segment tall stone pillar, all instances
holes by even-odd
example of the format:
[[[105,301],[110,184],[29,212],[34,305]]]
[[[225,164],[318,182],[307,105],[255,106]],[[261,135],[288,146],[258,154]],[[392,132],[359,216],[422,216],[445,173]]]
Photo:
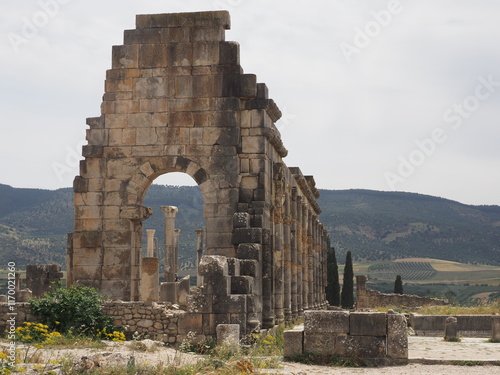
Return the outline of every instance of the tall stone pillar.
[[[197,268],[197,286],[200,287],[204,284],[203,283],[202,277],[199,272],[199,267],[201,259],[203,255],[203,248],[204,236],[205,230],[201,229],[197,229],[199,230],[195,230],[197,237],[197,264],[196,262]]]
[[[291,209],[290,214],[291,218],[290,235],[290,247],[291,277],[291,309],[292,319],[297,318],[298,314],[297,284],[297,189],[292,187],[291,203]]]
[[[369,307],[368,305],[366,289],[367,276],[363,275],[356,275],[356,306],[355,304],[356,310],[358,310]]]
[[[154,242],[155,232],[157,232],[153,229],[148,229],[146,230],[147,236],[147,246],[146,257],[154,257],[154,246],[155,248]]]
[[[287,190],[285,194],[284,210],[283,223],[283,244],[284,266],[284,313],[286,321],[290,321],[292,312],[291,305],[291,282],[292,275],[291,252],[291,228],[290,205],[290,195]]]
[[[309,261],[308,231],[308,208],[306,202],[303,202],[302,207],[302,241],[303,245],[302,264],[302,268],[303,278],[302,282],[303,288],[302,290],[303,294],[303,309],[305,310],[309,308],[309,269],[308,265]]]
[[[164,214],[165,218],[165,262],[164,266],[165,272],[165,282],[175,282],[175,273],[176,269],[177,259],[175,259],[175,217],[178,211],[178,208],[174,206],[161,206],[161,209]]]
[[[282,181],[276,181],[275,184],[276,188],[275,199],[275,207],[273,211],[273,215],[274,231],[273,235],[274,241],[274,267],[275,303],[274,307],[277,324],[283,322],[284,318],[284,262],[283,239],[283,185]]]
[[[307,269],[308,277],[308,305],[309,309],[314,308],[314,273],[313,275],[314,267],[314,253],[313,232],[314,228],[313,227],[313,217],[312,213],[309,208],[308,213],[308,228],[307,233],[308,255]]]
[[[177,279],[178,277],[179,267],[178,263],[179,257],[179,239],[181,230],[179,229],[175,229],[174,234],[174,257],[175,265],[174,272]]]
[[[301,315],[303,314],[303,271],[302,267],[303,261],[303,249],[302,232],[303,234],[302,225],[302,196],[297,196],[296,212],[297,222],[296,228],[297,258],[297,264],[296,268],[297,276],[297,306],[298,314]]]

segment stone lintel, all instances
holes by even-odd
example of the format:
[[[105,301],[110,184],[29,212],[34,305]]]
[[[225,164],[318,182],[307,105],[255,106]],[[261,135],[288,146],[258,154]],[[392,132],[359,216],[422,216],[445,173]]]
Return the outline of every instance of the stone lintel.
[[[153,28],[191,27],[215,27],[219,26],[225,29],[230,29],[230,14],[226,11],[209,11],[205,12],[197,12],[175,13],[162,14],[144,15],[136,15],[136,29]]]

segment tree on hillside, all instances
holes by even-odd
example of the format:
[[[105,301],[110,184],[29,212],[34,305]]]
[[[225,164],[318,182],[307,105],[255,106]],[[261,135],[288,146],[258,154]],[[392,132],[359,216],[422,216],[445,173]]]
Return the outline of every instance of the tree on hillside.
[[[340,306],[340,286],[339,281],[338,266],[335,252],[335,248],[330,246],[328,242],[327,265],[327,278],[326,297],[328,301],[331,306]]]
[[[397,294],[403,294],[403,286],[402,279],[400,275],[397,275],[396,278],[394,285],[394,293]]]
[[[354,304],[354,280],[353,282],[354,277],[351,251],[347,251],[343,279],[343,283],[341,295],[341,304],[342,308],[349,308],[347,309],[353,308]]]

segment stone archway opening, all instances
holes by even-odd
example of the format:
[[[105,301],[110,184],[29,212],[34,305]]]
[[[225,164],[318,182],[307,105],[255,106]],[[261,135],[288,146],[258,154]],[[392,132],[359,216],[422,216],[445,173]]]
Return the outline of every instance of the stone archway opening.
[[[184,302],[179,300],[178,293],[170,294],[169,298],[161,293],[161,284],[165,282],[182,282],[184,293],[190,292],[188,288],[201,284],[198,275],[198,267],[199,261],[204,252],[204,245],[206,222],[203,213],[203,195],[195,180],[186,173],[178,172],[169,172],[157,177],[145,193],[143,199],[143,205],[152,209],[152,215],[142,222],[142,271],[141,300],[164,301],[175,303]],[[159,275],[154,276],[155,280],[149,281],[152,270]],[[151,286],[151,282],[160,285],[158,290]],[[178,284],[172,287],[179,289]]]
[[[92,286],[112,300],[139,301],[144,283],[142,251],[143,224],[153,213],[144,201],[151,184],[160,176],[173,172],[182,172],[193,178],[203,197],[203,214],[206,224],[206,253],[199,266],[203,282],[200,295],[194,296],[188,324],[179,329],[214,335],[218,324],[239,323],[243,334],[259,328],[268,328],[302,314],[305,310],[325,307],[326,258],[328,234],[318,218],[321,211],[317,201],[319,194],[312,176],[303,175],[300,169],[287,167],[283,160],[288,155],[275,124],[281,116],[281,111],[270,97],[267,85],[258,82],[255,74],[245,74],[240,64],[239,44],[225,40],[225,31],[231,27],[229,13],[225,11],[171,14],[138,15],[135,29],[126,31],[123,45],[113,47],[112,66],[106,73],[105,91],[100,116],[87,119],[89,127],[79,174],[74,181],[74,232],[69,234],[67,256],[68,284]]]

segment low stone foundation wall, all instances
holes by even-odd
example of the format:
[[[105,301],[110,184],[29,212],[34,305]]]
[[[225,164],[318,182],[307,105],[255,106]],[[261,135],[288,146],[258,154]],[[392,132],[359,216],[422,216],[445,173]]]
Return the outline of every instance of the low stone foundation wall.
[[[302,354],[312,354],[319,357],[333,355],[337,355],[344,358],[355,359],[376,363],[406,362],[408,358],[408,341],[406,316],[392,312],[385,313],[375,312],[364,312],[330,311],[304,311],[304,325],[284,332],[284,357],[291,357]]]
[[[459,336],[468,337],[491,337],[492,333],[492,315],[452,315],[457,318],[457,330]],[[445,330],[445,321],[450,315],[430,315],[410,314],[409,323],[416,335],[423,336],[444,336]]]
[[[438,305],[447,305],[449,300],[435,298],[423,297],[415,295],[401,294],[386,294],[374,290],[366,289],[366,295],[365,300],[360,303],[358,297],[357,308],[371,308],[387,306],[395,306],[414,307]]]
[[[113,318],[115,326],[119,327],[123,327],[130,336],[136,332],[144,338],[148,338],[162,341],[171,344],[181,343],[187,336],[189,332],[194,332],[199,340],[204,339],[208,328],[204,326],[201,314],[172,309],[170,304],[165,304],[150,302],[126,302],[117,301],[103,303],[103,312]],[[9,310],[8,303],[0,303],[0,332],[2,333],[10,328],[10,324],[9,319],[15,318],[16,327],[21,326],[25,322],[33,322],[37,320],[30,312],[30,303],[16,303],[15,310]],[[13,313],[17,315],[8,315]]]

